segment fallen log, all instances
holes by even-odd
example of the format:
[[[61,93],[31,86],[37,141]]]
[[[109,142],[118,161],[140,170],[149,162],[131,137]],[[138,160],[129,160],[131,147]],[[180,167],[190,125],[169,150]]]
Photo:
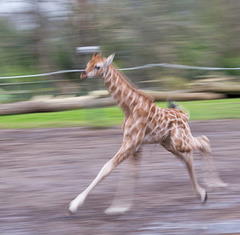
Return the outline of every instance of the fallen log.
[[[167,91],[157,91],[145,90],[141,90],[141,91],[146,93],[153,97],[154,97],[155,101],[165,101],[169,99],[169,98],[176,101],[185,101],[200,100],[204,100],[217,99],[226,98],[226,96],[222,94],[218,94],[213,92],[187,92]],[[107,90],[98,90],[100,91],[96,91],[90,92],[91,95],[96,97],[97,98],[103,98],[109,96],[109,94]]]
[[[217,83],[213,83],[207,84],[203,83],[205,84],[193,84],[191,85],[192,89],[191,89],[194,93],[194,91],[199,92],[210,92],[219,93],[227,95],[240,95],[240,85],[236,84]]]
[[[75,97],[73,98],[57,99],[43,100],[25,101],[0,105],[0,115],[19,114],[29,113],[44,112],[51,112],[69,110],[85,108],[91,108],[104,107],[116,105],[113,99],[109,97],[109,98],[96,99],[95,97],[89,97],[85,98],[79,97]]]
[[[112,106],[116,105],[115,101],[110,97],[100,98],[96,96],[87,96],[64,98],[60,98],[62,99],[57,98],[41,100],[34,100],[18,102],[14,103],[2,104],[0,106],[0,115],[21,114],[28,113],[47,112],[51,112],[69,110],[85,108],[96,108]],[[175,101],[182,101],[199,100],[216,99],[225,98],[225,96],[221,94],[209,93],[187,93],[169,92],[165,92],[143,91],[154,97],[156,101],[165,101],[170,98]]]
[[[154,97],[156,101],[165,101],[169,99],[176,101],[187,101],[202,100],[221,99],[227,97],[223,94],[221,94],[206,92],[191,93],[183,92],[162,92],[148,91],[144,91],[148,94]]]

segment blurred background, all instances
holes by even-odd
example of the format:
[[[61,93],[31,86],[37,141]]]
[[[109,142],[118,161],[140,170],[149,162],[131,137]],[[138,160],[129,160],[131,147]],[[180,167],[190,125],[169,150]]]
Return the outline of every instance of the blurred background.
[[[43,73],[53,71],[85,68],[87,62],[92,54],[77,53],[76,48],[88,46],[100,46],[102,53],[106,56],[116,52],[115,62],[119,68],[132,67],[152,63],[170,63],[196,66],[219,67],[240,67],[240,46],[239,42],[240,32],[240,0],[214,0],[210,1],[204,0],[174,0],[170,1],[160,0],[139,1],[129,0],[54,0],[50,1],[40,0],[0,0],[0,77]],[[67,73],[59,75],[28,78],[0,79],[1,86],[0,97],[1,102],[10,102],[30,99],[35,96],[44,95],[71,95],[75,96],[86,95],[89,91],[105,89],[103,83],[97,80],[79,81],[79,73]],[[185,84],[190,84],[203,79],[210,79],[230,83],[234,86],[238,83],[239,70],[212,71],[200,70],[193,70],[156,67],[155,68],[130,71],[125,72],[138,87],[153,90],[180,90],[190,88]],[[227,96],[238,96],[238,91]]]
[[[114,173],[108,177],[95,189],[77,215],[73,217],[65,217],[65,209],[70,201],[91,182],[99,170],[119,149],[122,139],[121,125],[123,118],[122,112],[109,97],[101,78],[79,81],[80,72],[65,73],[45,76],[13,78],[13,76],[41,74],[55,71],[84,69],[93,52],[84,53],[76,48],[94,46],[99,47],[104,57],[116,52],[114,63],[121,69],[155,63],[164,63],[203,67],[240,68],[240,0],[59,0],[0,0],[0,139],[1,147],[0,170],[0,234],[9,235],[18,234],[96,234],[100,235],[113,234],[185,234],[240,234],[240,222],[239,218],[240,204],[240,155],[240,131],[240,70],[205,70],[158,67],[124,71],[134,84],[154,96],[160,107],[166,107],[166,100],[170,97],[183,107],[182,111],[190,112],[191,129],[194,136],[206,135],[210,139],[215,163],[223,180],[231,186],[225,189],[209,189],[209,201],[203,206],[193,195],[188,176],[185,169],[180,162],[159,146],[148,145],[144,148],[139,179],[134,197],[134,207],[128,214],[120,216],[107,216],[102,213],[111,203],[119,175]],[[196,153],[195,157],[196,172],[203,184],[200,168],[200,158]]]

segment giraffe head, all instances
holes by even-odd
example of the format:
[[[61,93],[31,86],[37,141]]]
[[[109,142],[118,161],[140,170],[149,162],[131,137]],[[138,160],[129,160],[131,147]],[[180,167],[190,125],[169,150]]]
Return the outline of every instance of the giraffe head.
[[[103,56],[99,53],[94,53],[93,57],[92,58],[88,63],[86,69],[82,72],[80,77],[81,79],[97,77],[98,76],[102,76],[106,70],[108,66],[112,63],[113,60],[115,55],[113,54],[107,57],[108,58],[101,57]]]

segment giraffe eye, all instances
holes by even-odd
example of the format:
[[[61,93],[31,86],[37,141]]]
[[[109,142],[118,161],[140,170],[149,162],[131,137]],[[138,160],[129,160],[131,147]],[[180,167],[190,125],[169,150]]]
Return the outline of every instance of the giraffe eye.
[[[95,69],[99,70],[100,68],[101,67],[96,65],[95,68]]]

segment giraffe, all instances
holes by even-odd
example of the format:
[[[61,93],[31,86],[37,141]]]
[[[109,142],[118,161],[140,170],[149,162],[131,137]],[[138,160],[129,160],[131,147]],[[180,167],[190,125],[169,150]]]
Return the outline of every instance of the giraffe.
[[[102,168],[96,177],[89,186],[70,203],[68,209],[70,213],[75,213],[79,207],[83,204],[86,198],[95,186],[107,176],[125,159],[129,159],[129,163],[130,171],[135,179],[137,164],[141,150],[141,144],[158,143],[178,158],[185,164],[189,174],[194,191],[203,204],[207,199],[207,193],[206,189],[200,186],[195,175],[193,163],[193,151],[198,150],[203,153],[204,157],[209,162],[205,165],[209,168],[209,172],[213,172],[212,182],[208,179],[211,186],[225,187],[226,185],[219,177],[211,159],[211,150],[208,138],[205,136],[193,137],[188,122],[188,115],[177,109],[171,108],[162,108],[157,106],[152,97],[139,90],[130,83],[123,74],[118,71],[112,63],[114,58],[114,54],[106,58],[102,57],[101,53],[95,53],[90,61],[89,61],[85,70],[81,75],[81,79],[97,77],[103,77],[104,82],[109,92],[122,110],[125,117],[122,125],[123,135],[122,145],[114,157],[108,161]],[[111,214],[125,212],[131,207],[131,200],[123,205],[119,205],[118,200],[114,200],[113,204],[105,212]],[[128,191],[132,191],[133,183]]]

